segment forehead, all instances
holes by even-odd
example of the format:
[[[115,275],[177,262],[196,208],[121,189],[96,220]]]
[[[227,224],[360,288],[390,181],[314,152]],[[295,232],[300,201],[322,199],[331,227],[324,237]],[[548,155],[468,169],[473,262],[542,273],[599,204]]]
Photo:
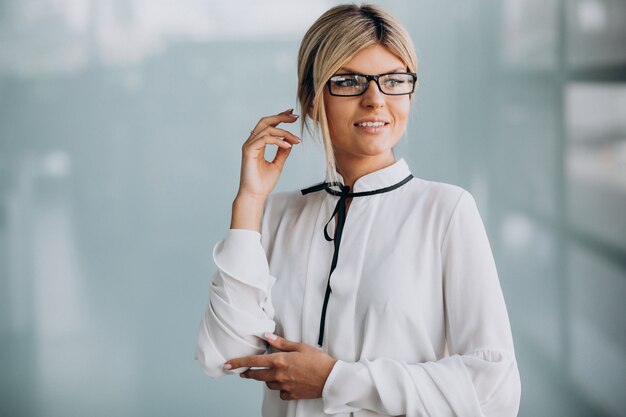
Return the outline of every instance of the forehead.
[[[367,74],[377,74],[399,70],[406,70],[406,65],[400,58],[381,45],[373,45],[360,51],[342,65],[343,70]]]

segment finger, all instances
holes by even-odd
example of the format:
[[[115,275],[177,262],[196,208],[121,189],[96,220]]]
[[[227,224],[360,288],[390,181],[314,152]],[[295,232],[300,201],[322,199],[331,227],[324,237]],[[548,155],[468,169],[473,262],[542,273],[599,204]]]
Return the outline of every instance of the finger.
[[[288,149],[292,147],[292,144],[284,140],[280,137],[268,135],[265,135],[255,140],[248,144],[250,150],[263,150],[267,144],[274,144],[284,149]]]
[[[254,355],[252,356],[244,357],[232,359],[227,361],[224,366],[224,369],[236,369],[244,367],[272,367],[272,362],[271,355]]]
[[[272,381],[276,381],[276,371],[273,369],[250,369],[240,374],[240,377],[249,379],[253,379],[259,381],[267,382]]]
[[[301,143],[301,139],[292,133],[286,130],[280,128],[272,127],[268,127],[257,133],[256,137],[261,137],[267,135],[281,137],[293,144],[297,144]]]
[[[293,114],[291,109],[282,112],[275,115],[268,116],[261,118],[253,130],[253,132],[258,132],[263,129],[270,126],[274,127],[281,123],[292,123],[299,119],[299,115]]]
[[[264,384],[270,389],[273,390],[279,390],[282,388],[282,384],[279,383],[274,381],[269,381]]]
[[[302,345],[301,343],[291,341],[277,335],[267,332],[269,333],[265,333],[265,340],[274,348],[284,352],[299,351]]]
[[[280,170],[282,170],[287,159],[290,153],[292,148],[279,148],[273,160],[272,159],[272,164],[276,165]]]

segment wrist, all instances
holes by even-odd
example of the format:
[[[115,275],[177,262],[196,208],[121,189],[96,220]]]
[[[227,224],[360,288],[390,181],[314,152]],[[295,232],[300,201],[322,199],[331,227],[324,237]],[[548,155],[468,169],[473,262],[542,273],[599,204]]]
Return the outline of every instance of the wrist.
[[[267,197],[242,193],[238,193],[232,204],[232,215],[230,229],[246,229],[260,231],[260,225],[266,198]]]
[[[233,202],[233,206],[237,205],[240,206],[246,206],[263,207],[266,199],[267,199],[267,195],[254,194],[252,193],[239,191],[236,196]]]
[[[322,388],[322,398],[324,398],[328,396],[328,392],[336,377],[336,374],[339,369],[341,365],[341,362],[337,360],[334,360],[326,379]]]

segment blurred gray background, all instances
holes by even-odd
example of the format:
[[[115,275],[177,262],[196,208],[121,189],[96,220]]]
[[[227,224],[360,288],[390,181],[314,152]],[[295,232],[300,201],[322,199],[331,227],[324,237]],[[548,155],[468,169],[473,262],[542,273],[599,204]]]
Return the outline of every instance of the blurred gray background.
[[[209,280],[214,270],[210,251],[229,227],[230,205],[238,187],[240,147],[259,117],[295,107],[297,46],[306,28],[336,1],[93,0],[0,0],[0,416],[260,416],[261,384],[230,377],[215,381],[204,375],[193,359],[198,323],[206,305]],[[491,241],[511,319],[523,384],[521,416],[626,416],[626,76],[626,0],[391,0],[378,2],[400,18],[413,36],[420,61],[420,82],[408,131],[397,150],[418,177],[462,185],[475,195]],[[317,141],[306,135],[287,163],[278,190],[303,188],[324,178],[323,154]]]

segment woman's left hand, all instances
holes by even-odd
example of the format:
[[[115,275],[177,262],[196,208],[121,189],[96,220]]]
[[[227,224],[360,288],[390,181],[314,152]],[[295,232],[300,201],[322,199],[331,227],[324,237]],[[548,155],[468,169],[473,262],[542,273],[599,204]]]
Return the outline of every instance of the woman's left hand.
[[[242,377],[265,382],[269,389],[280,391],[280,398],[284,400],[291,400],[320,398],[326,380],[336,361],[329,355],[307,344],[294,342],[272,334],[266,334],[266,341],[279,352],[262,355],[258,355],[232,359],[225,363],[225,369],[235,369],[245,367],[262,367],[266,369],[249,369],[239,375]]]

